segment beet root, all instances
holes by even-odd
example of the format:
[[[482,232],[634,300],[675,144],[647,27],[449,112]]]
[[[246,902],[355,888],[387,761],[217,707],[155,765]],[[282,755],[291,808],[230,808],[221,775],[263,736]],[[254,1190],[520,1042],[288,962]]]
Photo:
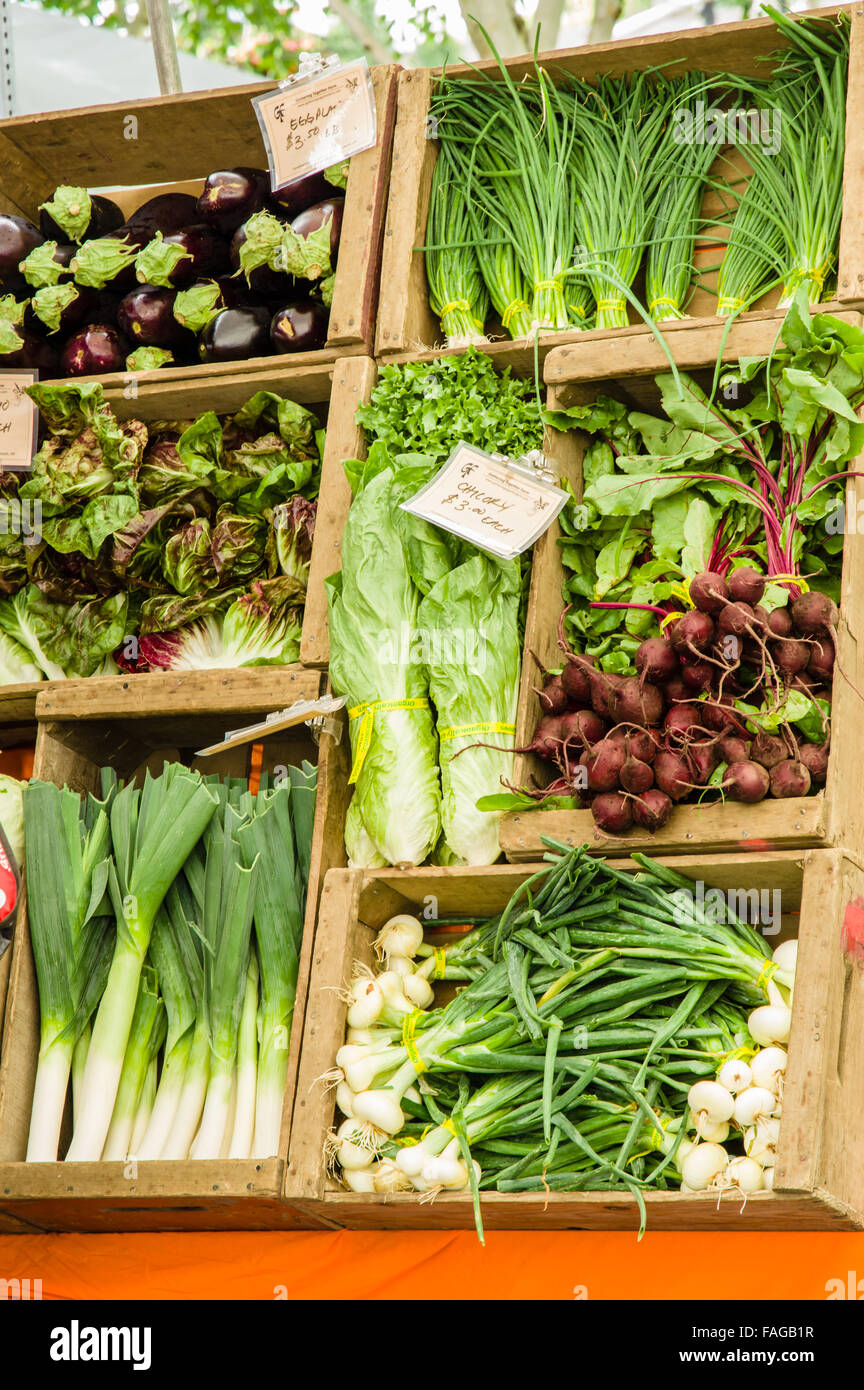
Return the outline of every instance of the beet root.
[[[811,778],[809,770],[800,760],[786,759],[774,766],[770,773],[770,790],[773,797],[781,799],[806,796],[810,792]]]
[[[791,612],[792,622],[797,632],[806,637],[815,637],[836,629],[839,616],[837,607],[827,595],[813,590],[801,595],[792,605]]]
[[[693,779],[685,758],[675,753],[664,751],[656,757],[654,765],[654,774],[657,787],[674,801],[681,801],[693,788]]]
[[[768,771],[761,765],[751,760],[743,760],[729,765],[723,779],[723,790],[730,799],[752,804],[763,800],[768,793],[770,782]]]
[[[738,735],[731,733],[723,736],[719,741],[717,747],[718,753],[722,761],[729,763],[745,761],[749,760],[751,756],[751,743]]]
[[[752,742],[750,756],[752,760],[770,771],[775,766],[789,757],[788,750],[781,739],[760,730]]]
[[[812,785],[821,786],[825,784],[827,778],[828,764],[828,742],[824,744],[803,743],[799,747],[799,756],[798,761],[808,770]]]
[[[651,766],[633,756],[628,756],[624,761],[619,776],[620,785],[626,791],[636,795],[640,795],[649,790],[654,784],[654,774]]]
[[[639,675],[646,681],[656,684],[661,684],[675,677],[679,672],[679,662],[671,644],[662,638],[650,638],[641,644],[635,655],[634,662]]]
[[[690,582],[689,588],[690,596],[697,610],[705,614],[718,614],[728,600],[729,594],[726,582],[722,576],[714,572],[706,571],[695,576]]]
[[[588,771],[588,786],[593,792],[609,792],[618,786],[619,778],[625,759],[624,750],[619,743],[603,739],[592,747],[583,759]]]
[[[715,633],[715,626],[712,618],[705,612],[697,608],[686,613],[671,626],[671,641],[674,649],[678,653],[707,650],[711,646]]]
[[[585,667],[572,660],[568,660],[561,674],[561,681],[568,703],[572,705],[586,704],[591,702],[591,689],[588,671]]]
[[[765,576],[761,574],[752,566],[744,566],[731,572],[727,578],[727,586],[730,598],[735,602],[741,602],[754,606],[761,602],[767,583]]]
[[[538,701],[545,714],[560,715],[567,709],[568,699],[563,687],[561,674],[550,678],[538,694]]]
[[[614,717],[616,722],[640,723],[646,725],[658,724],[664,708],[663,696],[657,686],[629,676],[620,683],[614,703]]]
[[[631,828],[633,821],[633,813],[630,800],[619,793],[609,792],[598,796],[593,800],[591,808],[594,820],[600,830],[608,834],[624,833]]]
[[[654,832],[663,827],[668,820],[673,808],[673,803],[668,795],[656,788],[652,788],[637,798],[632,803],[632,811],[633,821],[641,828]]]

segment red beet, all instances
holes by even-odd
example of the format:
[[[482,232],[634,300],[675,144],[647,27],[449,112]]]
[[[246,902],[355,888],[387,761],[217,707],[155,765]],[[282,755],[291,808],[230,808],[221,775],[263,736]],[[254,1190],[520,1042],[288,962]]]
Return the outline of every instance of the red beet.
[[[530,750],[542,757],[552,760],[562,741],[561,724],[560,717],[546,716],[540,720],[535,731],[533,742],[530,746]]]
[[[750,758],[769,770],[788,757],[788,749],[782,740],[761,730],[752,741]]]
[[[656,724],[662,716],[664,705],[663,697],[659,689],[654,685],[634,677],[626,677],[620,684],[614,704],[614,717],[617,722],[641,723],[648,725]]]
[[[663,720],[663,726],[667,733],[676,740],[683,739],[701,731],[701,724],[700,707],[692,704],[680,704],[672,707],[666,713]]]
[[[619,793],[611,792],[597,796],[593,801],[591,808],[594,820],[600,830],[610,834],[623,833],[630,829],[633,819],[632,803]]]
[[[685,686],[690,694],[707,690],[711,686],[717,668],[707,661],[693,661],[682,665],[682,678]]]
[[[688,750],[688,757],[694,774],[692,780],[702,786],[706,783],[717,766],[718,756],[715,746],[711,743],[697,743],[691,745]]]
[[[692,696],[692,690],[684,683],[683,678],[679,675],[664,684],[663,688],[663,692],[667,705],[672,705],[678,702],[689,700]]]
[[[717,746],[718,753],[722,761],[731,763],[749,760],[751,755],[751,742],[733,733],[723,735]]]
[[[759,802],[767,795],[769,788],[769,773],[763,766],[751,760],[743,760],[729,765],[723,779],[723,788],[728,798],[748,804]]]
[[[664,751],[657,755],[654,764],[654,774],[657,787],[674,801],[680,801],[691,792],[694,780],[686,761],[683,757],[675,753]]]
[[[810,675],[827,682],[832,679],[835,660],[835,650],[833,641],[822,641],[816,637],[810,649],[810,655],[807,670]]]
[[[792,631],[792,621],[788,608],[782,607],[773,610],[767,617],[768,628],[771,634],[778,637],[788,637]]]
[[[744,566],[731,572],[727,578],[727,585],[730,598],[736,602],[742,602],[752,606],[759,604],[764,594],[767,581],[765,577],[752,566]]]
[[[632,729],[622,726],[613,730],[606,736],[621,742],[626,754],[646,763],[652,763],[659,749],[660,744],[659,735],[656,730]]]
[[[591,690],[588,672],[591,668],[569,659],[562,672],[561,681],[569,703],[573,705],[581,705],[590,703],[591,697]]]
[[[674,678],[679,672],[679,662],[671,644],[662,638],[650,638],[643,642],[637,650],[634,658],[636,669],[644,680],[657,684],[666,682]]]
[[[616,720],[617,697],[624,678],[617,675],[610,675],[600,672],[596,672],[590,677],[591,699],[591,705],[595,712],[602,717]]]
[[[771,795],[781,799],[806,796],[811,788],[811,777],[807,767],[801,761],[788,758],[772,767],[770,774],[770,787]]]
[[[652,767],[648,764],[631,755],[624,760],[619,776],[620,785],[626,791],[637,795],[641,795],[653,786],[654,778]]]
[[[600,742],[604,737],[606,726],[605,722],[591,710],[569,711],[558,718],[561,739],[577,741],[580,746],[591,746]]]
[[[771,654],[780,674],[785,680],[789,680],[806,670],[810,657],[811,650],[808,643],[789,638],[775,640],[771,646]]]
[[[625,760],[624,750],[619,744],[604,739],[594,745],[585,756],[584,761],[588,771],[588,786],[592,791],[603,792],[612,791],[618,784],[619,776]]]
[[[728,600],[728,590],[727,585],[723,577],[715,572],[706,571],[692,578],[689,587],[690,596],[697,610],[705,614],[717,614]]]
[[[668,820],[673,808],[673,802],[665,793],[653,787],[632,802],[632,814],[634,822],[641,828],[653,832],[661,828]]]
[[[753,608],[745,602],[727,603],[721,610],[717,619],[717,633],[723,636],[731,635],[742,636],[753,623],[754,613]]]
[[[709,648],[714,638],[715,628],[712,618],[700,609],[694,609],[685,614],[671,626],[671,639],[674,650],[680,654],[694,650],[703,651]]]
[[[561,715],[567,707],[567,698],[562,683],[560,675],[555,675],[548,680],[538,695],[538,701],[544,714]]]
[[[793,603],[791,611],[792,621],[796,631],[807,637],[815,637],[836,629],[839,616],[837,607],[829,597],[816,591],[811,591],[802,595]]]
[[[828,742],[824,744],[802,743],[799,747],[799,756],[798,760],[806,769],[810,776],[812,785],[823,786],[827,778],[828,764]]]

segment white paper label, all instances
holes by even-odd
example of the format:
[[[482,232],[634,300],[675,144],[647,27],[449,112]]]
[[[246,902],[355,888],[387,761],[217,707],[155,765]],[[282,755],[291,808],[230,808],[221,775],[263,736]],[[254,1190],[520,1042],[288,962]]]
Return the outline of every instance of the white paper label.
[[[321,171],[375,145],[377,138],[377,117],[368,64],[365,58],[340,66],[329,67],[315,75],[253,99],[268,155],[272,188],[277,189],[305,175]]]
[[[31,468],[36,436],[38,413],[35,403],[26,393],[26,388],[37,380],[38,374],[33,371],[0,370],[0,471],[26,470]]]
[[[530,548],[552,523],[568,500],[568,493],[527,468],[512,464],[467,443],[460,443],[439,471],[403,508],[499,557],[511,558]]]

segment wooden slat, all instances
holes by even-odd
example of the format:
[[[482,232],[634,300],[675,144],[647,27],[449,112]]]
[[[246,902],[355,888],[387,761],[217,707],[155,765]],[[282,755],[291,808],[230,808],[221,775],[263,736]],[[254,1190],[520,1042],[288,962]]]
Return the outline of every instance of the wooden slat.
[[[858,3],[851,10],[851,38],[847,100],[843,189],[843,207],[839,248],[838,298],[844,302],[864,301],[864,8]]]
[[[351,501],[351,492],[343,467],[344,460],[366,457],[366,443],[364,431],[354,418],[358,405],[367,404],[377,379],[377,368],[372,358],[356,357],[339,362],[334,372],[313,549],[307,588],[301,645],[301,661],[308,666],[323,667],[329,663],[329,640],[326,594],[323,581],[341,567],[341,540]]]
[[[819,1187],[839,1197],[851,1211],[864,1212],[864,1165],[859,1161],[864,1148],[864,1078],[860,1064],[864,1026],[864,932],[860,929],[864,904],[864,869],[848,854],[843,855],[837,909],[830,921],[831,978],[827,981],[828,1021],[824,1036],[824,1107],[820,1132]]]
[[[170,368],[155,372],[120,375],[109,374],[99,377],[107,401],[119,419],[190,419],[207,410],[228,414],[237,410],[258,390],[274,391],[310,408],[329,402],[334,367],[329,354],[322,352],[253,359],[243,362],[203,364],[194,368]],[[320,359],[305,364],[305,357]]]
[[[105,721],[114,719],[135,720],[154,717],[168,719],[214,711],[228,721],[243,714],[265,714],[285,707],[299,700],[314,700],[320,692],[320,674],[297,665],[252,667],[213,671],[207,670],[98,677],[51,683],[51,688],[37,698],[37,717],[43,721]]]

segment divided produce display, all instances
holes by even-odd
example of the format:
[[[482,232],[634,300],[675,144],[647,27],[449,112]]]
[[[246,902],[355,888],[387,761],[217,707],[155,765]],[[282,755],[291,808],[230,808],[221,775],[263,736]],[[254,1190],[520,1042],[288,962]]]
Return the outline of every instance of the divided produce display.
[[[857,919],[864,876],[854,857],[835,850],[608,862],[552,847],[547,865],[395,871],[333,871],[325,884],[315,947],[285,1195],[350,1228],[519,1229],[850,1229],[864,1225],[864,1176],[854,1160],[864,1142],[855,1058],[864,1005]]]
[[[857,636],[864,552],[855,519],[861,510],[863,429],[856,412],[864,397],[864,339],[858,314],[813,316],[797,304],[783,324],[738,324],[724,347],[720,330],[693,330],[673,364],[659,342],[635,343],[611,359],[595,345],[572,346],[548,357],[549,422],[580,440],[569,481],[575,498],[535,552],[527,619],[513,792],[500,828],[501,845],[510,860],[538,860],[544,834],[614,854],[655,845],[668,852],[687,852],[697,845],[738,851],[810,845],[856,845],[862,832],[856,749],[864,682]]]
[[[864,256],[860,212],[860,14],[848,7],[793,21],[772,8],[768,19],[526,57],[401,74],[376,344],[377,354],[407,354],[445,342],[454,350],[472,341],[511,361],[530,358],[591,329],[625,335],[648,314],[658,321],[759,311],[787,300],[802,283],[815,301],[855,302],[864,293]]]
[[[18,740],[44,681],[91,679],[124,670],[137,682],[143,673],[291,665],[298,659],[329,413],[333,368],[324,364],[198,381],[144,384],[131,397],[122,390],[104,392],[102,382],[39,384],[29,389],[40,408],[42,438],[31,474],[3,474],[2,510],[7,523],[1,546],[0,663],[5,684],[0,695],[0,719],[11,728],[0,732],[6,744]],[[30,535],[14,529],[14,517],[30,517]]]
[[[146,715],[122,678],[106,678],[105,710],[59,711],[42,710],[33,780],[23,795],[31,898],[17,921],[0,1072],[0,1210],[44,1229],[165,1229],[296,1226],[303,1218],[283,1205],[280,1194],[290,1124],[318,897],[328,862],[326,742],[320,754],[306,727],[269,738],[251,782],[246,747],[198,759],[195,750],[221,739],[227,727],[319,691],[318,672],[270,673],[266,697],[259,681],[250,695],[249,672],[225,673],[219,691],[202,693],[199,676],[160,678],[162,713]],[[292,872],[285,825],[291,826],[298,855]],[[133,1137],[144,1155],[125,1161]],[[163,1063],[155,1092],[158,1049]]]
[[[296,363],[332,360],[338,351],[371,351],[395,100],[395,68],[386,66],[371,70],[377,117],[377,145],[346,163],[271,192],[264,148],[251,98],[273,88],[268,84],[8,120],[0,124],[0,367],[36,367],[42,379],[99,374],[110,380],[159,372],[219,374],[236,361],[246,371],[273,354],[289,354]]]

